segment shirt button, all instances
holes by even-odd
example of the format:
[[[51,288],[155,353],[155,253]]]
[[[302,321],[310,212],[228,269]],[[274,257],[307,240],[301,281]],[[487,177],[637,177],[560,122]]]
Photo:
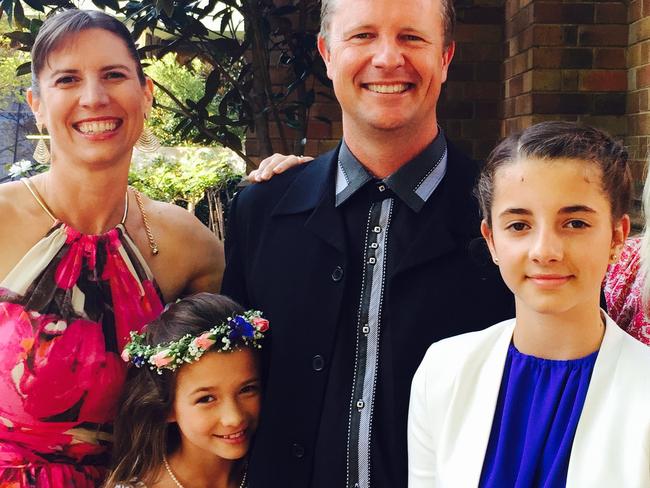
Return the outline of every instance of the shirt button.
[[[365,406],[365,402],[363,400],[359,400],[356,402],[356,406],[359,411],[361,411]]]
[[[372,265],[376,264],[376,259],[375,257],[371,257],[368,259],[368,263]]]
[[[386,190],[386,186],[383,184],[379,184],[381,185],[377,185],[379,186],[377,187],[380,192],[382,192]]]
[[[381,233],[382,229],[380,226],[376,226],[373,228],[373,232],[378,234]]]
[[[301,444],[297,443],[293,443],[292,446],[291,451],[292,449],[292,454],[294,457],[299,459],[304,457],[305,451],[304,447]]]
[[[344,270],[341,266],[337,266],[333,271],[331,275],[331,279],[335,282],[340,282],[342,279],[344,274]]]
[[[323,370],[325,366],[325,361],[322,355],[315,355],[312,359],[312,367],[314,371],[319,372]]]
[[[367,335],[370,331],[370,327],[367,324],[362,327],[362,332]]]
[[[378,243],[374,242],[370,244],[370,248],[373,249],[377,249],[379,247]]]

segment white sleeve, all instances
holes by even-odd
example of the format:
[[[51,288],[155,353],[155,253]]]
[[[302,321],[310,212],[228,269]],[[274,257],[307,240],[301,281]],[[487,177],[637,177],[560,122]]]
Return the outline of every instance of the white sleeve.
[[[431,488],[439,486],[436,468],[436,457],[432,432],[432,412],[427,407],[427,363],[430,355],[426,355],[423,361],[416,372],[412,382],[408,418],[408,488]]]

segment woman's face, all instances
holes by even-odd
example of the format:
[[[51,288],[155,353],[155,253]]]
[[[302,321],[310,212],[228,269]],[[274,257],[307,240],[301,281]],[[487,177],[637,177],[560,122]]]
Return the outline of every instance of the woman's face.
[[[172,413],[169,420],[177,423],[181,436],[181,450],[195,458],[200,458],[206,454],[215,455],[223,459],[234,460],[245,456],[257,426],[260,409],[261,391],[257,360],[253,350],[243,349],[232,352],[213,352],[205,354],[199,361],[185,365],[177,371],[175,396]]]
[[[544,161],[525,159],[500,167],[494,177],[494,197],[491,211],[492,227],[483,222],[482,231],[507,285],[515,294],[518,313],[522,307],[538,313],[565,313],[584,306],[598,306],[602,281],[608,265],[623,243],[629,231],[629,218],[625,216],[613,223],[610,202],[602,188],[602,172],[595,164],[583,161],[569,160]]]
[[[130,56],[124,41],[111,32],[101,29],[87,29],[64,39],[59,47],[48,55],[47,61],[38,76],[40,87],[39,95],[29,92],[27,97],[38,122],[46,126],[51,138],[52,161],[65,160],[71,162],[81,162],[98,166],[111,165],[119,162],[130,161],[132,149],[142,130],[145,116],[150,110],[152,101],[152,84],[149,79],[142,87],[137,74],[136,63]]]

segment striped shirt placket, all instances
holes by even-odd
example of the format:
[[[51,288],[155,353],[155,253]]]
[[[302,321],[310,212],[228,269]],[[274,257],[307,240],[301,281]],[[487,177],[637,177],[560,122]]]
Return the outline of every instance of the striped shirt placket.
[[[364,269],[358,318],[354,378],[349,417],[347,455],[347,488],[369,488],[371,475],[370,452],[373,408],[379,361],[379,348],[381,317],[386,267],[386,250],[388,242],[388,233],[393,205],[393,198],[388,198],[382,201],[373,203],[370,209],[365,242]]]

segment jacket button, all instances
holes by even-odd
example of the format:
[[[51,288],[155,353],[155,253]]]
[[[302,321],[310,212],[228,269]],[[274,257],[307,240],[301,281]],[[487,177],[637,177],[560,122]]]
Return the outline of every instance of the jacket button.
[[[335,282],[340,282],[342,279],[344,274],[344,270],[341,266],[337,266],[333,271],[331,275],[331,279]]]
[[[301,444],[297,443],[293,443],[292,446],[292,455],[297,458],[303,458],[305,453],[305,449],[304,448]]]
[[[319,372],[323,370],[325,366],[325,361],[322,355],[315,355],[312,359],[312,366],[314,371]]]

